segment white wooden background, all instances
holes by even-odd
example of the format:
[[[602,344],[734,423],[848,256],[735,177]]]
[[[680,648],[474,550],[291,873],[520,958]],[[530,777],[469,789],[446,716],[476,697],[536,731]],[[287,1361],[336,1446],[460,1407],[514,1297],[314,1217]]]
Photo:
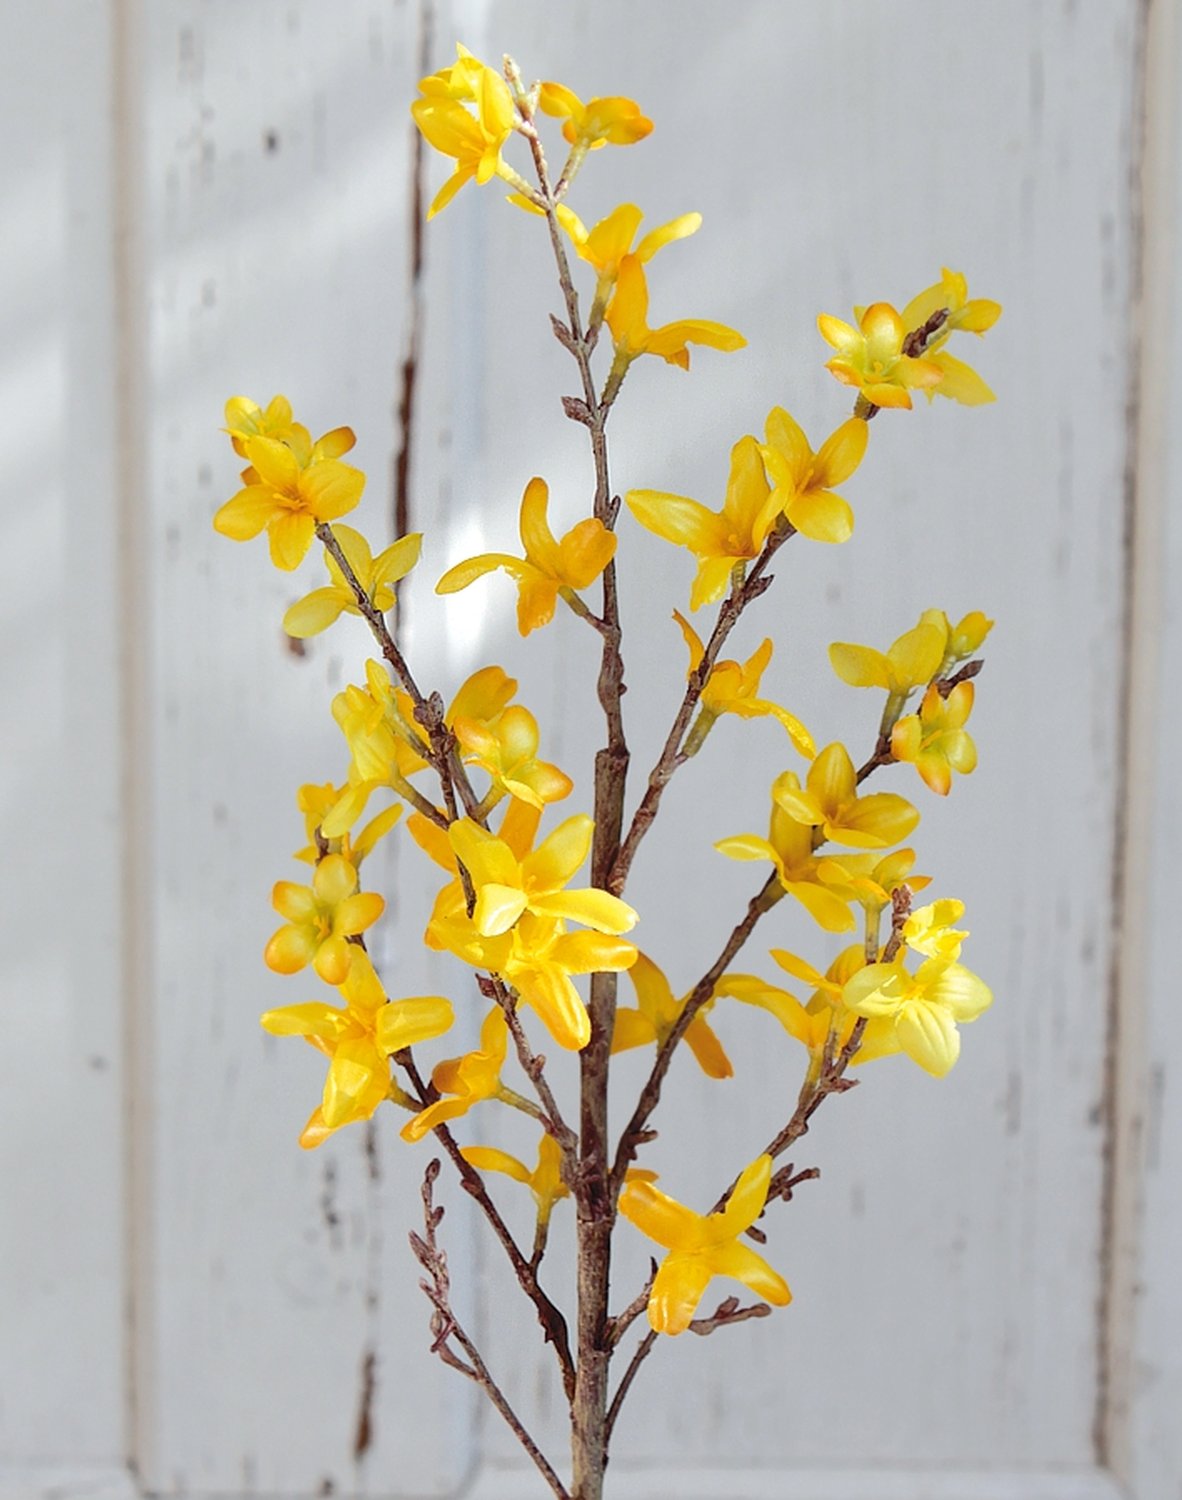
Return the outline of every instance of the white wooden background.
[[[823,434],[849,406],[824,370],[814,313],[910,295],[950,263],[1007,309],[977,361],[1000,395],[986,410],[937,407],[876,421],[868,461],[849,487],[859,529],[845,549],[798,546],[736,646],[746,656],[773,622],[781,642],[767,685],[825,738],[870,741],[869,703],[826,680],[829,640],[889,641],[926,605],[996,616],[975,724],[982,766],[920,826],[921,865],[969,904],[973,965],[998,996],[944,1085],[897,1060],[823,1112],[799,1157],[825,1173],[778,1214],[770,1253],[797,1295],[776,1319],[657,1349],[621,1421],[610,1479],[619,1499],[1176,1500],[1182,1495],[1179,1012],[1173,979],[1182,644],[1182,454],[1170,403],[1178,348],[1179,30],[1172,0],[662,3],[423,0],[13,0],[2,25],[4,554],[4,1044],[0,1049],[0,1497],[123,1500],[134,1495],[504,1497],[541,1493],[494,1416],[427,1353],[426,1314],[405,1240],[427,1147],[353,1129],[308,1155],[294,1141],[321,1083],[318,1059],[259,1034],[259,1010],[306,996],[262,967],[270,888],[301,838],[293,788],[344,769],[328,696],[359,673],[367,642],[348,626],[292,656],[277,621],[320,564],[291,579],[211,533],[209,516],[235,483],[219,424],[226,395],[288,393],[313,427],[353,424],[370,481],[360,521],[374,535],[388,528],[399,368],[409,331],[410,102],[424,44],[436,68],[457,36],[490,60],[511,49],[528,74],[637,97],[658,124],[648,143],[592,160],[573,200],[588,221],[630,198],[656,223],[697,207],[705,228],[653,268],[654,314],[732,321],[752,338],[741,356],[696,355],[690,377],[649,360],[630,376],[612,433],[614,482],[721,499],[729,445],[779,402]],[[578,685],[593,645],[570,619],[522,644],[507,625],[509,584],[497,579],[445,605],[428,585],[454,559],[513,542],[516,503],[530,474],[548,477],[560,517],[584,514],[590,487],[583,434],[556,407],[570,373],[544,322],[555,301],[538,227],[471,187],[427,232],[412,506],[428,547],[407,599],[412,660],[447,693],[477,664],[504,661],[585,795],[593,714]],[[777,726],[726,722],[676,784],[634,878],[646,942],[684,988],[711,959],[751,883],[709,841],[764,824],[767,780],[786,762]],[[791,1075],[776,1073],[767,1017],[733,1010],[719,1017],[740,1081],[715,1086],[676,1068],[662,1141],[651,1152],[671,1192],[703,1204],[782,1119]],[[690,566],[629,526],[621,584],[631,655],[627,706],[642,769],[678,691],[683,652],[667,612],[685,598]],[[491,1251],[452,1194],[445,1229],[459,1292],[508,1387],[560,1458],[562,1422],[550,1366]],[[397,841],[381,875],[399,894],[383,944],[411,991],[449,981],[415,950],[425,898],[403,892]],[[620,1298],[630,1296],[647,1251],[621,1235]],[[778,908],[765,936],[792,947],[815,936]],[[667,883],[691,858],[700,874],[674,910]]]

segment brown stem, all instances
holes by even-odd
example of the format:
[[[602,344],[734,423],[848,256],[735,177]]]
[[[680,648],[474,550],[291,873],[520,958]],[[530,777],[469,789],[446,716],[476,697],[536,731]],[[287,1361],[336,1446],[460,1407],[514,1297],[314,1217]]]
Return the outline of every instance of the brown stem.
[[[424,1235],[411,1232],[409,1238],[413,1251],[427,1275],[419,1284],[432,1305],[431,1330],[433,1338],[432,1351],[446,1363],[479,1385],[502,1416],[545,1479],[557,1500],[571,1500],[570,1495],[541,1451],[514,1411],[484,1362],[477,1348],[458,1321],[450,1304],[450,1280],[445,1252],[438,1245],[437,1230],[444,1216],[444,1208],[433,1204],[433,1190],[440,1168],[439,1159],[432,1159],[427,1165],[421,1192],[424,1214]],[[461,1359],[450,1346],[453,1340],[459,1346],[468,1360]]]
[[[743,584],[731,590],[720,611],[700,664],[691,675],[682,701],[659,758],[650,775],[645,793],[634,815],[608,880],[608,888],[617,896],[623,891],[635,854],[655,817],[665,788],[678,768],[688,758],[681,750],[694,713],[723,645],[747,606],[764,592],[772,580],[764,576],[767,567],[778,549],[795,534],[795,529],[785,521],[767,538],[763,549]]]
[[[600,1500],[605,1466],[608,1375],[611,1346],[608,1307],[611,1241],[615,1218],[615,1194],[611,1191],[608,1131],[608,1073],[616,1004],[616,974],[598,973],[591,977],[589,1013],[592,1036],[580,1054],[580,1115],[579,1162],[573,1186],[576,1203],[577,1261],[577,1372],[572,1414],[572,1481],[574,1500]],[[624,676],[615,565],[610,561],[603,572],[600,629],[603,645],[596,692],[606,721],[606,745],[595,755],[595,826],[591,856],[591,884],[605,890],[620,849],[628,758],[622,711]],[[546,161],[524,94],[515,92],[539,183],[568,323],[559,336],[578,364],[583,393],[583,416],[590,435],[595,473],[594,515],[608,529],[613,529],[620,505],[611,493],[605,427],[611,401],[598,398],[580,311],[555,210],[557,199],[551,186]]]

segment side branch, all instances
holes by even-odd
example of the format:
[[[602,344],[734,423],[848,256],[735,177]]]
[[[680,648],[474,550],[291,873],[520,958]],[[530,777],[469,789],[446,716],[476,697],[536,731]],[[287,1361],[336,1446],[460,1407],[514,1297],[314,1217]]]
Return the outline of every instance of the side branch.
[[[550,1299],[540,1285],[535,1270],[525,1256],[492,1200],[479,1171],[468,1163],[448,1126],[441,1123],[433,1132],[455,1167],[464,1189],[476,1201],[505,1252],[521,1287],[534,1305],[546,1340],[554,1345],[565,1393],[569,1402],[573,1395],[575,1372],[566,1321],[561,1311]],[[431,1102],[432,1092],[420,1074],[409,1048],[394,1054],[394,1061],[405,1070],[422,1108]]]
[[[437,1229],[444,1216],[444,1208],[433,1204],[433,1189],[440,1170],[440,1160],[432,1159],[427,1165],[421,1192],[424,1214],[424,1234],[409,1233],[413,1252],[427,1275],[419,1284],[433,1307],[430,1324],[433,1340],[431,1348],[447,1365],[463,1374],[483,1389],[534,1463],[558,1500],[570,1500],[569,1493],[516,1414],[489,1371],[476,1347],[459,1323],[450,1304],[450,1282],[445,1252],[438,1246]],[[467,1359],[459,1357],[450,1346],[453,1339]]]
[[[645,793],[635,813],[608,880],[608,889],[618,896],[623,890],[635,855],[655,817],[664,791],[675,772],[687,759],[681,748],[695,711],[724,643],[746,608],[768,588],[773,580],[765,575],[767,567],[780,547],[797,532],[786,520],[767,539],[761,553],[743,584],[731,590],[722,606],[700,663],[691,675],[682,701],[660,756],[649,777]]]
[[[759,892],[749,901],[747,912],[732,932],[718,957],[687,998],[676,1021],[658,1050],[651,1073],[643,1088],[634,1111],[620,1139],[612,1171],[611,1186],[614,1201],[622,1187],[627,1170],[645,1136],[647,1123],[660,1100],[662,1086],[676,1049],[689,1026],[702,1007],[710,998],[719,979],[750,936],[761,916],[782,897],[784,891],[774,870]]]

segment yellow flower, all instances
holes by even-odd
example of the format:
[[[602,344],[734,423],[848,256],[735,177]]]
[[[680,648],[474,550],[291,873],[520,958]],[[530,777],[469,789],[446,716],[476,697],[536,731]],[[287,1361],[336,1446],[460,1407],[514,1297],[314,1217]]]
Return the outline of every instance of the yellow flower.
[[[858,795],[854,765],[845,747],[836,741],[817,754],[808,772],[804,789],[792,771],[785,771],[773,785],[773,799],[795,822],[823,829],[825,838],[855,848],[879,849],[905,838],[919,822],[919,812],[903,797],[889,793]]]
[[[331,839],[323,834],[322,825],[347,789],[339,788],[332,783],[320,784],[303,784],[298,791],[296,804],[305,817],[305,831],[310,843],[293,857],[313,865],[323,856],[317,840],[318,834],[328,846],[328,852],[341,855],[357,869],[383,836],[397,824],[402,813],[402,805],[396,802],[369,821],[355,840],[348,831]]]
[[[722,509],[715,513],[693,499],[654,490],[630,490],[624,498],[639,523],[661,538],[687,548],[698,560],[698,570],[691,593],[691,609],[720,600],[726,591],[737,566],[757,557],[783,506],[768,486],[758,443],[748,435],[732,447],[728,482]]]
[[[630,1181],[620,1197],[620,1212],[649,1237],[670,1251],[658,1270],[649,1298],[648,1315],[653,1330],[673,1335],[683,1332],[689,1325],[710,1281],[719,1274],[739,1281],[762,1298],[780,1307],[792,1300],[788,1285],[755,1250],[740,1242],[740,1236],[757,1221],[764,1208],[771,1177],[772,1158],[763,1154],[743,1171],[723,1211],[701,1216],[665,1195],[648,1181]]]
[[[608,143],[615,145],[631,145],[646,137],[653,128],[652,121],[643,116],[636,102],[622,97],[595,98],[584,104],[569,88],[554,82],[544,82],[539,91],[538,104],[547,115],[565,120],[563,136],[570,145],[589,150],[597,149]]]
[[[815,755],[815,743],[807,728],[787,710],[757,696],[762,675],[772,657],[773,645],[767,638],[744,664],[729,660],[716,661],[701,695],[699,716],[686,739],[682,752],[686,756],[696,754],[717,717],[725,713],[732,713],[744,718],[771,716],[783,725],[797,751],[808,759]],[[704,646],[695,631],[679,612],[674,611],[674,617],[681,629],[690,654],[689,679],[697,670],[704,655]]]
[[[548,1224],[554,1203],[570,1196],[570,1190],[561,1175],[562,1152],[557,1142],[549,1133],[543,1132],[539,1145],[537,1165],[532,1171],[517,1158],[499,1149],[481,1146],[462,1147],[461,1153],[465,1160],[480,1171],[498,1171],[529,1187],[538,1209],[538,1221],[540,1225]]]
[[[523,496],[520,515],[520,533],[525,553],[524,560],[507,554],[484,554],[455,565],[437,582],[436,593],[444,594],[458,592],[489,572],[499,568],[509,573],[518,584],[518,628],[522,637],[552,620],[558,596],[588,587],[602,573],[615,554],[617,538],[596,518],[587,518],[569,530],[560,542],[554,538],[548,523],[548,487],[542,479],[535,477],[529,481]]]
[[[790,974],[812,986],[813,994],[805,1005],[789,992],[750,974],[726,973],[720,979],[716,993],[765,1010],[776,1018],[788,1033],[808,1050],[813,1058],[819,1061],[827,1045],[839,1053],[849,1040],[857,1018],[841,1004],[842,988],[846,981],[866,963],[862,945],[850,945],[833,961],[825,975],[786,950],[771,950],[771,957]]]
[[[791,818],[775,796],[778,782],[773,784],[773,802],[768,839],[750,834],[737,835],[719,841],[714,847],[728,857],[740,860],[770,860],[775,868],[783,889],[799,901],[825,930],[835,932],[850,931],[857,925],[847,903],[854,895],[825,883],[820,874],[821,861],[815,856],[812,828]]]
[[[918,892],[930,884],[931,876],[911,874],[915,859],[915,850],[905,847],[885,856],[874,853],[857,855],[843,854],[822,860],[818,866],[818,876],[823,882],[839,889],[847,899],[856,900],[869,914],[880,912],[890,905],[895,890],[905,883],[912,892]]]
[[[517,992],[522,1002],[534,1009],[558,1045],[570,1050],[581,1050],[591,1037],[589,1016],[571,976],[600,972],[622,972],[636,960],[637,948],[621,938],[592,931],[567,932],[563,921],[524,913],[510,931],[491,937],[483,936],[465,912],[462,894],[450,886],[441,891],[424,939],[429,947],[448,950],[473,967],[501,975]]]
[[[395,688],[383,663],[371,660],[366,663],[366,688],[351,684],[333,699],[332,712],[352,752],[346,787],[322,824],[322,834],[331,839],[344,835],[362,813],[373,790],[385,786],[401,792],[406,779],[427,766],[417,746],[425,749],[424,732],[416,722],[410,696]],[[449,728],[460,718],[479,724],[495,722],[516,691],[517,683],[498,666],[490,666],[473,673],[458,690],[444,718]]]
[[[411,997],[389,1002],[365,951],[356,947],[348,977],[339,989],[347,1005],[342,1009],[320,1001],[270,1010],[261,1017],[261,1026],[274,1035],[300,1035],[331,1060],[320,1106],[312,1113],[300,1138],[300,1145],[312,1149],[343,1125],[370,1118],[392,1092],[388,1058],[394,1052],[444,1034],[455,1019],[450,1001],[440,996]]]
[[[472,919],[480,936],[495,937],[507,932],[527,910],[536,916],[574,921],[604,933],[618,935],[634,927],[638,913],[619,898],[597,888],[569,891],[564,888],[590,852],[594,823],[587,815],[576,815],[560,825],[532,852],[520,860],[509,845],[467,817],[451,824],[447,835],[459,861],[469,873],[477,895]]]
[[[849,1010],[890,1026],[899,1048],[933,1076],[944,1076],[956,1062],[961,1047],[957,1024],[972,1021],[992,1003],[991,991],[977,976],[957,962],[942,958],[928,957],[913,975],[908,971],[901,956],[892,962],[867,965],[846,982],[842,1001]]]
[[[432,1083],[437,1092],[448,1097],[440,1098],[425,1108],[406,1124],[401,1132],[402,1138],[412,1143],[421,1139],[438,1125],[463,1116],[478,1102],[497,1097],[501,1090],[500,1073],[507,1055],[508,1028],[503,1011],[496,1005],[486,1017],[480,1030],[480,1050],[438,1063],[432,1072]]]
[[[251,437],[264,436],[287,442],[299,428],[294,422],[290,401],[282,395],[275,395],[264,410],[248,398],[241,396],[230,397],[225,406],[225,429],[230,435],[234,450],[242,457],[246,457],[245,440]]]
[[[644,271],[637,255],[626,255],[620,260],[616,289],[605,315],[615,346],[615,363],[613,373],[624,370],[632,360],[645,354],[657,355],[683,369],[690,368],[689,344],[698,344],[730,353],[746,346],[746,339],[735,330],[719,323],[706,320],[684,320],[668,324],[654,330],[648,327],[648,290]]]
[[[452,725],[465,762],[477,764],[489,775],[498,791],[539,807],[565,798],[573,790],[573,782],[557,766],[538,760],[539,733],[536,719],[523,705],[509,705],[490,723],[457,714]]]
[[[598,277],[590,322],[597,323],[617,281],[620,264],[625,255],[634,254],[638,261],[645,264],[665,245],[695,233],[701,224],[701,215],[695,212],[683,215],[649,232],[633,250],[633,242],[643,216],[642,212],[635,204],[622,204],[588,231],[576,214],[565,205],[559,205],[556,210],[557,217],[571,240],[577,255],[595,269]],[[520,199],[521,205],[533,209],[527,200]]]
[[[301,563],[313,538],[318,523],[336,519],[356,507],[366,481],[363,472],[334,458],[323,458],[302,466],[290,447],[272,437],[246,437],[244,447],[255,477],[216,513],[213,525],[218,532],[238,541],[251,539],[267,528],[272,563],[289,572]]]
[[[456,169],[437,194],[427,214],[428,220],[443,209],[468,181],[475,179],[481,186],[497,174],[516,183],[518,177],[501,160],[501,150],[516,123],[512,98],[505,80],[457,44],[458,60],[452,67],[422,80],[419,87],[424,97],[411,105],[411,112],[424,139],[439,152],[456,160]],[[475,114],[465,106],[474,104]]]
[[[974,699],[974,688],[971,681],[964,681],[955,686],[944,699],[937,684],[933,683],[924,695],[918,714],[902,718],[895,724],[891,737],[891,749],[895,760],[913,763],[930,789],[940,795],[947,795],[950,789],[953,770],[961,774],[970,774],[977,765],[976,746],[964,727],[970,715]]]
[[[887,303],[876,303],[863,311],[856,328],[826,313],[819,316],[818,327],[822,337],[839,352],[826,366],[841,383],[858,388],[867,401],[874,406],[912,408],[910,389],[926,389],[936,386],[944,376],[941,369],[929,359],[909,357],[903,353],[903,343],[908,331],[898,312]]]
[[[927,611],[916,626],[899,637],[885,654],[871,647],[846,643],[833,643],[829,648],[829,658],[836,675],[850,686],[883,688],[900,706],[917,687],[926,685],[938,674],[944,661],[947,638],[947,621],[939,611]]]
[[[931,958],[954,960],[959,958],[963,942],[970,934],[965,931],[955,930],[952,925],[964,914],[964,904],[958,900],[945,898],[918,909],[909,915],[903,926],[903,939],[908,948]]]
[[[421,533],[411,533],[401,538],[374,558],[367,540],[349,526],[339,525],[333,528],[335,537],[350,567],[374,607],[381,612],[389,610],[395,602],[394,584],[406,576],[418,561],[422,539]],[[331,582],[329,586],[314,590],[289,608],[283,618],[283,629],[290,637],[307,638],[324,630],[344,612],[361,615],[353,591],[332,554],[325,549],[325,562]]]
[[[981,336],[996,322],[1002,311],[999,303],[985,299],[968,300],[966,279],[962,274],[943,268],[941,280],[918,295],[904,309],[901,316],[908,331],[920,329],[938,310],[947,310],[948,316],[942,327],[930,340],[924,355],[925,360],[937,366],[941,372],[941,381],[927,391],[929,399],[939,394],[969,405],[982,404],[995,400],[994,393],[971,367],[941,350],[953,331],[963,330]]]
[[[617,1007],[611,1050],[613,1054],[652,1043],[662,1046],[677,1021],[685,1002],[676,1000],[664,974],[656,964],[642,953],[638,953],[635,961],[627,972],[635,990],[639,1008]],[[706,1076],[719,1079],[733,1076],[733,1068],[719,1040],[708,1023],[706,1015],[713,1003],[711,999],[700,1009],[684,1033],[684,1039]]]
[[[634,945],[619,937],[595,931],[566,932],[564,922],[551,918],[541,918],[525,913],[508,935],[490,941],[510,944],[505,958],[493,966],[517,991],[522,1001],[536,1012],[557,1044],[569,1050],[581,1050],[590,1039],[591,1031],[588,1014],[571,976],[629,970],[638,953]]]
[[[366,930],[381,916],[386,904],[379,894],[358,892],[358,874],[351,863],[339,854],[329,854],[316,865],[311,888],[284,881],[275,883],[272,900],[275,908],[289,923],[277,930],[268,943],[264,955],[267,966],[282,974],[295,973],[311,963],[320,977],[331,985],[341,985],[348,977],[353,959],[360,949],[346,940]]]
[[[814,454],[802,429],[784,408],[776,407],[769,414],[765,426],[766,444],[759,448],[779,507],[795,530],[816,541],[840,544],[853,533],[853,513],[847,502],[831,490],[854,474],[865,453],[869,430],[866,421],[855,416],[841,425]]]

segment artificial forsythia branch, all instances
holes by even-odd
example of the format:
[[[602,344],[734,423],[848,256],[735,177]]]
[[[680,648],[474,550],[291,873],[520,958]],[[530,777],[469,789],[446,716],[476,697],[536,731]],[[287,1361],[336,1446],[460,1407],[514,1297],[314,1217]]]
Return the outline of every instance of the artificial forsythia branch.
[[[344,780],[299,788],[311,884],[279,880],[271,898],[284,922],[266,945],[265,962],[278,974],[314,973],[336,996],[273,1009],[261,1019],[271,1033],[302,1037],[329,1062],[321,1097],[299,1139],[307,1150],[391,1104],[408,1114],[400,1133],[408,1148],[432,1134],[484,1217],[555,1353],[571,1431],[571,1482],[564,1483],[512,1408],[452,1309],[432,1160],[423,1183],[424,1233],[411,1236],[431,1305],[432,1351],[484,1389],[557,1497],[601,1500],[612,1432],[640,1368],[660,1338],[767,1318],[792,1300],[788,1282],[765,1256],[767,1207],[819,1173],[776,1162],[807,1132],[822,1101],[854,1086],[853,1069],[901,1053],[938,1078],[957,1062],[961,1027],[990,1005],[989,988],[960,962],[962,903],[946,897],[913,907],[930,878],[914,872],[918,809],[897,791],[862,791],[872,772],[908,765],[941,798],[978,760],[968,726],[990,620],[975,610],[954,621],[933,607],[887,648],[835,641],[829,663],[845,684],[882,693],[870,756],[857,767],[843,743],[818,744],[800,718],[760,690],[775,645],[769,637],[744,661],[721,655],[743,615],[773,585],[772,562],[790,539],[796,564],[851,539],[856,518],[841,490],[862,465],[877,414],[912,409],[914,391],[972,406],[993,400],[985,381],[947,348],[953,336],[985,333],[1001,312],[950,269],[900,310],[881,300],[855,310],[853,323],[820,315],[830,374],[854,392],[854,408],[816,448],[785,407],[771,407],[762,431],[734,441],[721,508],[657,489],[612,490],[606,425],[634,362],[651,356],[688,371],[692,346],[725,355],[745,346],[742,333],[706,318],[650,324],[648,268],[659,251],[698,232],[702,217],[689,212],[640,236],[642,210],[626,202],[588,229],[566,200],[582,169],[602,147],[639,144],[653,128],[634,101],[611,95],[584,101],[559,82],[526,83],[510,59],[498,73],[460,46],[455,63],[423,79],[412,111],[423,139],[455,165],[427,214],[431,219],[470,183],[506,182],[515,208],[545,221],[562,307],[550,328],[577,368],[578,393],[561,397],[564,415],[587,429],[590,447],[589,513],[560,537],[551,530],[549,485],[538,475],[526,485],[517,518],[522,552],[491,552],[452,563],[435,585],[446,596],[501,571],[513,580],[521,636],[552,624],[560,601],[601,640],[593,691],[604,725],[587,811],[555,821],[550,810],[576,790],[571,776],[543,757],[543,730],[501,665],[480,667],[448,697],[420,686],[387,619],[400,585],[419,564],[425,539],[410,532],[379,552],[341,519],[358,506],[366,476],[344,460],[355,440],[344,426],[313,439],[284,398],[228,401],[225,426],[246,465],[241,488],[215,515],[216,530],[240,542],[266,532],[273,563],[293,572],[318,539],[329,579],[289,607],[283,627],[302,640],[351,615],[365,620],[379,655],[331,703],[349,755]],[[795,760],[772,781],[768,833],[735,833],[715,846],[725,856],[770,867],[705,974],[679,999],[662,967],[630,937],[642,915],[623,895],[673,775],[710,749],[714,726],[725,716],[774,720]],[[714,1081],[734,1075],[724,1036],[732,1002],[763,1009],[805,1053],[794,1111],[757,1156],[736,1148],[732,1180],[705,1214],[665,1195],[645,1159],[668,1070],[683,1051]],[[692,556],[696,575],[672,615],[689,655],[678,707],[640,796],[629,812],[623,615],[616,550],[646,544],[620,520]],[[445,995],[391,997],[365,945],[386,901],[363,885],[362,864],[404,816],[406,832],[440,880],[423,942],[474,976]],[[774,909],[844,942],[826,961],[771,947],[767,955],[805,999],[759,972],[736,972],[735,961]],[[664,1250],[641,1291],[614,1317],[609,1310],[613,1245],[621,1218]],[[572,1200],[577,1250],[574,1304],[564,1310],[540,1281],[553,1215]],[[650,1071],[613,1147],[606,1108],[613,1055],[652,1045]],[[534,1163],[464,1136],[501,1106],[537,1133]],[[580,1059],[578,1100],[560,1098],[535,1029]],[[516,1234],[488,1187],[495,1174],[534,1209],[532,1240]],[[418,1054],[458,1024],[477,1043],[422,1072]],[[740,1282],[757,1300],[726,1296],[707,1317],[698,1310],[716,1276]],[[649,1323],[611,1391],[609,1366],[641,1316]],[[542,141],[555,121],[567,154],[555,180]],[[521,172],[503,154],[517,138],[524,149]],[[701,634],[690,616],[718,607]],[[589,305],[574,274],[594,276]],[[637,1004],[620,1003],[620,974]]]

